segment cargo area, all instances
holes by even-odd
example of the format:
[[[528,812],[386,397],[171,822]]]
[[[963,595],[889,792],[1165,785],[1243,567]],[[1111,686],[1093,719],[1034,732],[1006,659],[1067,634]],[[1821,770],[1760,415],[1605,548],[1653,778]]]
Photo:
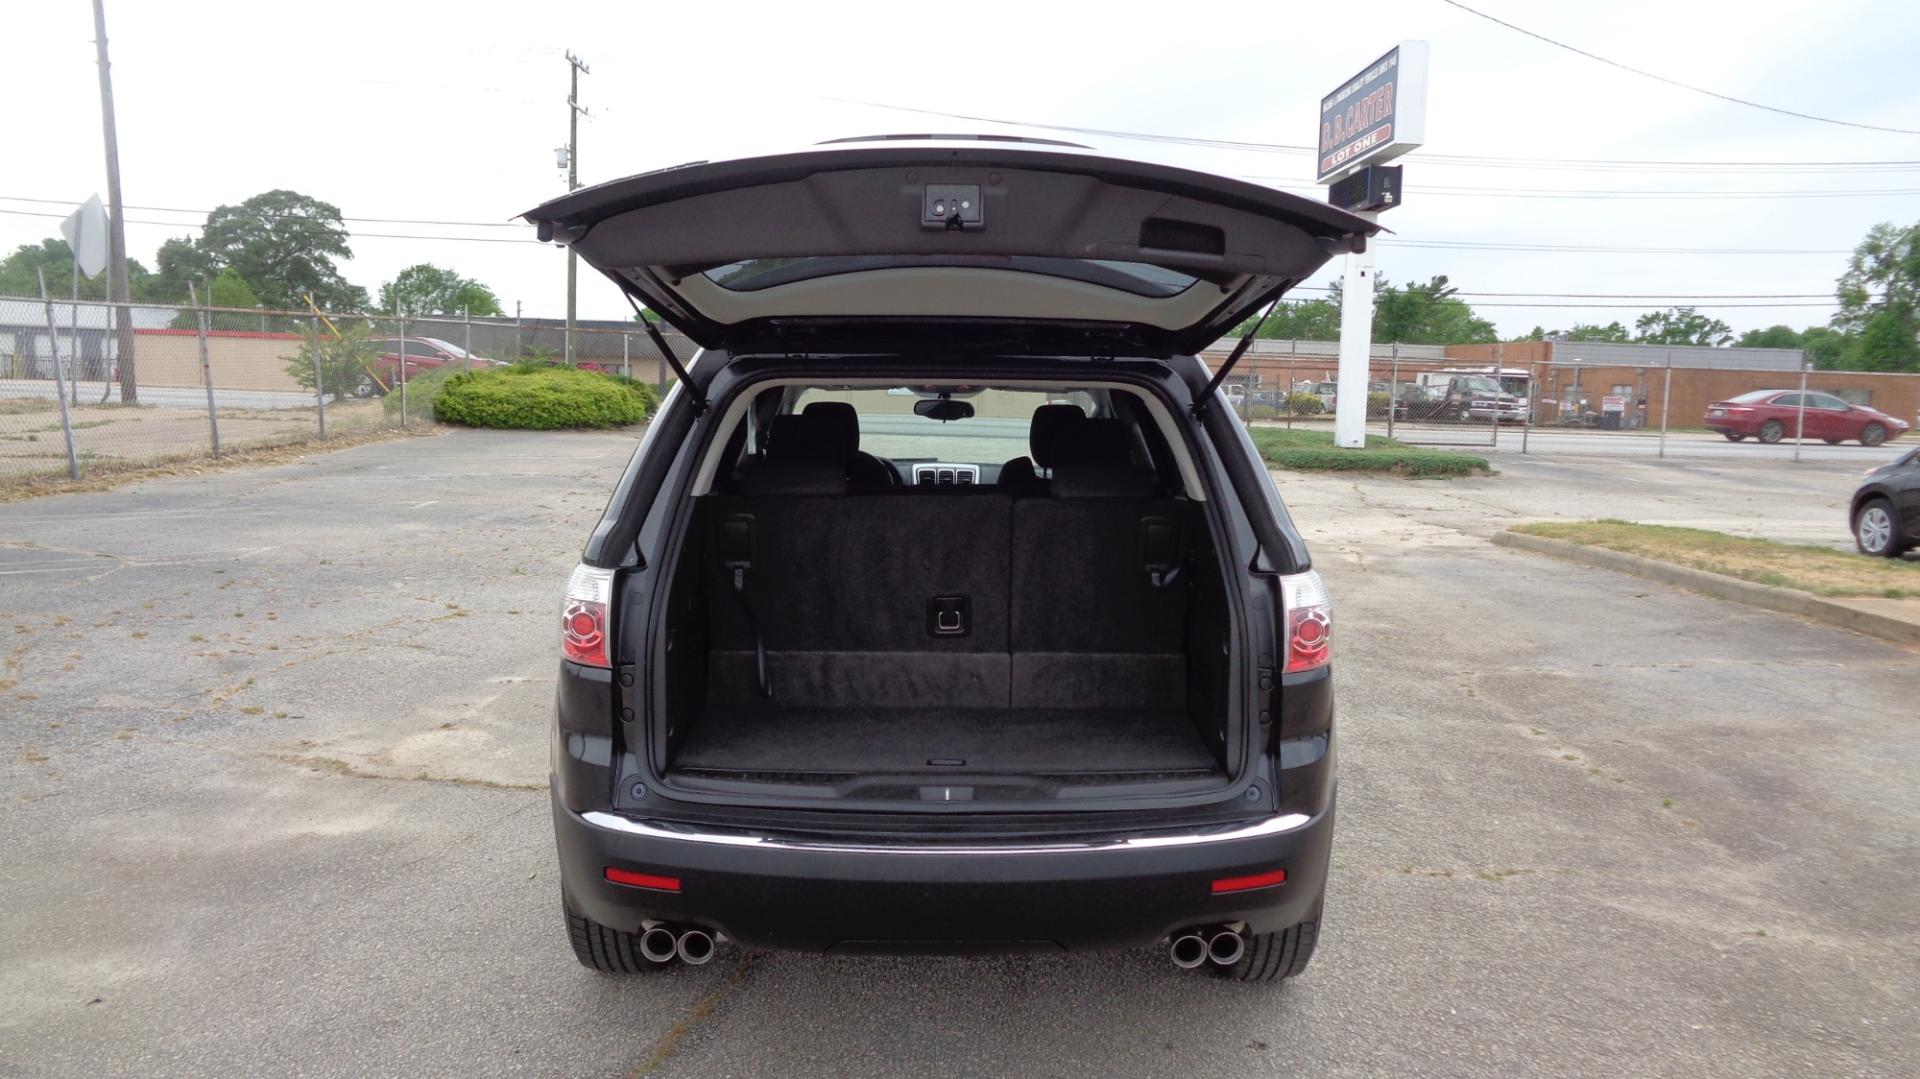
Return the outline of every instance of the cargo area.
[[[664,684],[667,775],[836,784],[855,777],[897,777],[908,784],[965,777],[1027,777],[1064,784],[1224,779],[1229,722],[1226,688],[1232,641],[1218,563],[1200,504],[1168,491],[1149,464],[1135,462],[1119,420],[1088,420],[1069,447],[1036,446],[1039,475],[995,466],[973,485],[892,484],[861,491],[845,452],[798,452],[807,438],[789,433],[787,454],[749,455],[738,484],[697,498],[675,573],[659,667]]]

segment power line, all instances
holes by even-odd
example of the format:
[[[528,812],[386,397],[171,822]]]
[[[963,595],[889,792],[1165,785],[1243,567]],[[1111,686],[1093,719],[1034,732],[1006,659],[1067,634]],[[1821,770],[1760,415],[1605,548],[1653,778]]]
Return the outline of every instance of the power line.
[[[469,221],[351,216],[343,215],[339,220],[386,224],[413,224],[437,226],[503,228],[527,229],[531,227],[522,222],[504,221]],[[127,205],[126,209],[148,212],[191,214],[209,216],[216,211],[171,207]],[[77,204],[72,200],[0,195],[0,201],[20,202],[64,206]],[[307,217],[300,214],[273,214],[256,211],[239,212],[233,207],[222,207],[234,215],[266,220],[276,220]]]
[[[1633,74],[1735,104],[1796,118],[1858,129],[1920,136],[1920,130],[1868,124],[1825,117],[1764,104],[1711,90],[1651,72],[1602,56],[1519,26],[1468,6],[1458,0],[1440,0],[1448,5],[1542,42]]]
[[[1546,253],[1629,254],[1717,255],[1847,255],[1852,251],[1837,249],[1699,248],[1545,244],[1532,244],[1520,242],[1489,242],[1446,240],[1411,240],[1384,239],[1375,241],[1385,246],[1416,248]]]
[[[1852,252],[1841,249],[1693,248],[1546,244],[1444,240],[1410,240],[1385,239],[1376,241],[1386,246],[1474,251],[1544,253],[1714,255],[1844,255]],[[525,244],[544,246],[536,239],[516,237],[491,237],[395,233],[349,231],[353,239],[366,238]],[[0,208],[0,214],[62,219],[69,215],[56,212]],[[128,218],[127,223],[172,228],[205,228],[197,224]]]
[[[1621,299],[1685,301],[1698,300],[1781,300],[1832,300],[1831,293],[1817,293],[1699,294],[1695,293],[1667,294],[1633,293],[1569,293],[1451,290],[1449,296],[1474,297],[1585,299]],[[1289,291],[1335,291],[1333,286],[1301,285]]]
[[[1783,199],[1880,197],[1920,195],[1920,188],[1867,189],[1739,190],[1733,191],[1673,190],[1514,188],[1443,185],[1407,185],[1407,193],[1447,197],[1480,197],[1623,201],[1667,200],[1688,201],[1735,201]],[[1250,174],[1241,178],[1264,182],[1277,181],[1267,185],[1298,193],[1317,193],[1319,188],[1303,178]]]
[[[529,238],[406,234],[355,231],[349,230],[349,236],[355,240],[365,238],[526,244],[544,246],[538,240]],[[205,229],[204,225],[185,222],[158,221],[145,219],[125,218],[125,223],[181,229]],[[0,214],[62,219],[70,215],[64,213],[0,208]]]
[[[1791,173],[1920,172],[1920,160],[1724,161],[1661,159],[1578,159],[1446,154],[1415,151],[1408,158],[1422,163],[1472,167],[1586,171]],[[965,121],[1206,148],[1308,156],[1317,152],[1314,148],[1299,145],[1220,139],[1091,127],[993,117],[822,95],[820,99],[844,104]]]

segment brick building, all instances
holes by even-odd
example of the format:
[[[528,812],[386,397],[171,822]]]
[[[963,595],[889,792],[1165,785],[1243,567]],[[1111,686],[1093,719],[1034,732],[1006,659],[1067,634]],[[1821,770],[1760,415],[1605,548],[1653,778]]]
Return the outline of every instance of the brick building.
[[[1608,395],[1627,398],[1626,427],[1659,427],[1664,407],[1670,427],[1698,427],[1709,404],[1754,390],[1798,388],[1803,355],[1799,349],[1723,348],[1556,341],[1526,341],[1506,343],[1440,346],[1372,343],[1369,382],[1414,382],[1423,370],[1472,369],[1526,372],[1531,381],[1535,423],[1550,424],[1578,410],[1599,411]],[[1337,379],[1338,342],[1261,340],[1251,348],[1229,380],[1258,389],[1282,389],[1305,382]],[[1814,370],[1807,375],[1807,386],[1912,422],[1920,417],[1920,375]],[[1212,366],[1222,363],[1234,342],[1224,341],[1202,357]]]

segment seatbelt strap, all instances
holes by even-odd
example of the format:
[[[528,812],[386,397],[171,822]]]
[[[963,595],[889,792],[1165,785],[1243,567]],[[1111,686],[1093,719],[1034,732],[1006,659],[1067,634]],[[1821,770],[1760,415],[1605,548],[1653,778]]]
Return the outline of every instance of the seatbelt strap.
[[[765,644],[746,586],[752,563],[752,533],[754,517],[750,514],[734,514],[722,519],[721,549],[724,568],[729,572],[733,592],[747,620],[749,630],[754,640],[758,686],[763,697],[772,697]]]
[[[1175,583],[1181,577],[1185,563],[1178,558],[1177,525],[1173,519],[1165,517],[1147,517],[1142,520],[1140,530],[1142,563],[1150,583],[1156,588],[1165,588]]]

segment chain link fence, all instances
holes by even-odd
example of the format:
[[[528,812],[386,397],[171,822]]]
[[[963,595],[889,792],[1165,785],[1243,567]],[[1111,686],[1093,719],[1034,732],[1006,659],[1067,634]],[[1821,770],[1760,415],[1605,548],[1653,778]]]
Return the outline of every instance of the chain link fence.
[[[1657,456],[1709,453],[1731,441],[1875,445],[1879,438],[1899,437],[1861,410],[1869,409],[1911,424],[1920,412],[1920,375],[1711,365],[1695,349],[1648,349],[1632,362],[1553,361],[1537,358],[1537,349],[1520,346],[1478,346],[1479,355],[1447,357],[1442,346],[1374,345],[1367,383],[1368,434],[1427,446],[1504,448],[1525,452],[1566,448],[1566,434],[1605,436],[1622,451]],[[1222,389],[1245,422],[1331,433],[1338,398],[1336,345],[1301,341],[1247,356]],[[1749,433],[1710,413],[1713,408],[1738,396],[1791,391],[1792,396],[1766,402],[1778,413],[1774,426],[1752,414]]]
[[[0,296],[0,484],[219,457],[238,450],[322,440],[430,421],[432,396],[446,377],[459,371],[505,363],[558,363],[568,336],[563,319],[418,318],[379,314],[220,308],[195,302],[168,305]],[[600,325],[574,328],[575,365],[665,385],[669,370],[643,328]]]

